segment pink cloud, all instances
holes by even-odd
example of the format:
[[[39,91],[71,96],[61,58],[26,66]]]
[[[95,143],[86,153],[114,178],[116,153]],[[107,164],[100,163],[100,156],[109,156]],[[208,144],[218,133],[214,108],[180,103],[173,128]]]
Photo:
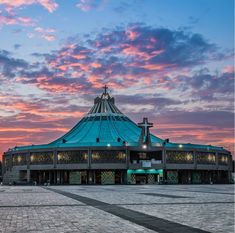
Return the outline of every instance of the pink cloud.
[[[103,87],[102,78],[96,75],[89,75],[87,79],[88,79],[88,80],[92,85],[94,88],[102,88]]]
[[[88,4],[86,0],[81,0],[76,6],[81,9],[81,10],[86,12],[87,11],[91,10],[91,6]]]
[[[71,68],[79,68],[83,71],[84,71],[88,72],[89,70],[89,66],[88,64],[84,64],[77,62],[73,62],[75,63],[70,63],[58,66],[57,68],[58,68],[63,71],[66,71],[70,69]]]
[[[85,59],[86,57],[86,55],[82,54],[74,54],[76,55],[71,55],[73,58],[78,59]]]
[[[229,66],[225,66],[223,70],[224,73],[234,73],[234,66],[230,65]]]
[[[0,26],[3,25],[13,25],[18,24],[26,26],[30,26],[34,23],[32,19],[28,17],[22,17],[10,15],[5,16],[0,14]]]
[[[128,37],[130,40],[135,40],[138,36],[140,34],[135,31],[130,29],[131,30],[127,30],[126,33]]]
[[[25,25],[29,25],[28,26],[33,24],[33,22],[31,18],[27,17],[19,17],[17,18],[18,22],[19,22]]]
[[[137,109],[136,113],[140,114],[145,111],[150,114],[161,114],[167,109],[180,109],[185,114],[198,108],[203,108],[207,109],[214,108],[218,109],[222,108],[223,98],[227,98],[225,88],[232,87],[231,82],[227,82],[234,77],[230,74],[234,68],[230,66],[224,68],[225,75],[217,79],[211,74],[199,74],[195,76],[191,73],[192,62],[197,65],[202,56],[188,53],[188,40],[184,41],[179,45],[185,45],[185,49],[178,55],[181,50],[175,49],[181,40],[172,41],[167,45],[164,40],[165,30],[145,28],[128,29],[110,31],[107,37],[101,33],[94,41],[85,39],[77,44],[70,43],[55,51],[47,54],[39,67],[35,66],[20,66],[21,72],[15,64],[19,63],[18,59],[13,59],[10,55],[6,55],[6,75],[13,77],[8,80],[9,84],[4,84],[6,88],[11,87],[11,82],[15,81],[26,88],[32,87],[42,89],[46,100],[32,101],[29,95],[27,101],[22,101],[23,97],[19,95],[13,103],[6,96],[3,112],[15,114],[13,121],[9,117],[7,121],[10,125],[0,121],[0,132],[6,134],[7,140],[14,144],[27,144],[31,142],[33,133],[37,139],[33,143],[40,143],[52,140],[56,129],[61,129],[60,133],[70,128],[59,121],[63,119],[69,119],[75,122],[82,116],[84,111],[77,109],[70,109],[71,103],[66,103],[67,109],[54,107],[53,103],[48,107],[47,102],[51,101],[61,95],[65,98],[71,95],[73,99],[78,95],[85,100],[90,99],[92,105],[92,97],[86,94],[93,93],[98,89],[102,88],[105,82],[118,94],[125,93],[133,94],[138,93],[144,98],[148,94],[148,90],[156,92],[157,99],[159,93],[177,99],[181,99],[184,103],[163,104],[161,109],[159,103],[152,102],[151,106],[155,107],[155,111],[147,112],[150,109],[141,110]],[[232,124],[219,127],[201,125],[194,122],[187,125],[178,123],[173,116],[171,122],[166,122],[158,119],[156,130],[156,135],[182,142],[186,141],[219,145],[231,148],[233,144],[231,133]],[[36,27],[32,34],[39,37],[48,36],[48,40],[53,40],[55,30],[51,28]],[[205,105],[203,101],[196,99],[212,92],[219,93],[219,101],[215,99]],[[131,105],[140,101],[133,98],[125,112],[133,116]],[[185,88],[186,85],[188,93],[194,88],[197,94],[184,93],[181,88]],[[211,84],[211,89],[204,89],[204,83]],[[213,122],[214,114],[204,118]],[[148,105],[149,101],[148,97],[141,105]],[[189,98],[192,103],[192,108],[186,104]],[[39,126],[32,126],[30,122],[39,123]],[[14,17],[9,23],[14,24],[16,19]],[[174,89],[173,92],[168,91],[164,92],[160,91]],[[48,95],[54,96],[48,101]],[[180,34],[170,38],[178,38]],[[22,123],[23,118],[28,123]],[[171,35],[175,33],[168,30]],[[9,146],[2,143],[3,147]],[[47,123],[52,125],[45,127]],[[27,23],[27,20],[21,22]]]
[[[79,9],[85,12],[89,11],[93,9],[98,9],[102,8],[105,2],[104,0],[80,0],[76,5]]]
[[[6,109],[10,110],[14,110],[24,114],[28,113],[39,116],[46,117],[47,117],[47,120],[50,120],[50,118],[52,118],[51,120],[55,120],[55,118],[58,119],[65,117],[72,117],[76,116],[77,117],[81,117],[84,113],[85,112],[77,111],[71,111],[73,112],[67,111],[62,111],[55,107],[53,107],[49,106],[49,108],[40,104],[31,102],[22,101],[15,99],[11,104],[11,105],[6,106]],[[1,127],[4,128],[4,126]],[[1,128],[0,130],[1,132]]]
[[[5,5],[8,9],[9,12],[9,9],[19,8],[23,6],[26,6],[34,4],[38,4],[42,6],[46,9],[51,13],[57,9],[58,5],[54,0],[0,0],[0,4],[1,4]]]
[[[43,38],[49,41],[53,41],[57,38],[53,35],[42,35],[42,39]]]
[[[55,139],[69,130],[76,122],[80,118],[84,115],[84,109],[80,109],[79,106],[76,107],[69,105],[67,100],[61,99],[63,100],[57,101],[50,98],[50,101],[46,101],[42,99],[24,100],[19,96],[9,95],[1,96],[0,101],[0,107],[3,103],[4,107],[4,111],[13,111],[16,113],[14,115],[6,117],[0,116],[0,160],[1,158],[1,154],[9,148],[18,145],[37,144],[49,142]],[[68,104],[64,107],[61,101]],[[70,119],[67,123],[66,119]]]
[[[54,33],[56,30],[53,28],[48,28],[36,27],[34,30],[41,33]]]
[[[122,51],[125,55],[130,56],[135,56],[140,57],[144,60],[149,60],[155,56],[159,55],[165,51],[163,50],[156,50],[150,53],[145,51],[139,51],[141,50],[137,47],[130,45],[126,45],[122,46],[124,47]]]
[[[57,32],[56,31],[56,30],[52,28],[47,28],[38,27],[34,28],[34,30],[35,32],[28,33],[28,37],[30,38],[39,37],[44,39],[48,41],[54,41],[56,38],[56,36],[51,33]]]
[[[99,63],[95,62],[94,62],[90,64],[92,65],[91,66],[94,68],[99,68],[103,66]]]
[[[156,128],[158,129],[152,130],[159,136],[163,138],[169,138],[170,136],[170,141],[174,142],[183,143],[181,142],[188,143],[194,143],[212,145],[221,146],[227,149],[232,152],[233,155],[234,153],[234,144],[233,129],[229,128],[218,127],[201,125],[197,124],[176,124],[172,122],[173,123],[167,124],[161,123],[161,119],[160,118],[160,122],[156,123],[157,127]]]

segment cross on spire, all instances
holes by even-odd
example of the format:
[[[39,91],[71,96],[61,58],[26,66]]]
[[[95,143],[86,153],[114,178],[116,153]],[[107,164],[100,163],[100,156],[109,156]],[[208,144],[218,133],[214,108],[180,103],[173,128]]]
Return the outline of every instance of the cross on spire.
[[[149,123],[148,120],[148,118],[143,118],[143,122],[139,123],[138,124],[139,127],[143,129],[144,129],[144,136],[146,137],[150,127],[153,127],[153,123]]]
[[[106,95],[107,94],[107,90],[108,88],[106,84],[103,88],[104,88],[104,94]]]
[[[140,137],[140,141],[139,139],[140,142],[145,144],[149,144],[151,143],[150,138],[149,128],[153,127],[153,123],[148,122],[148,118],[144,117],[146,118],[143,118],[143,122],[139,123],[138,122],[138,126],[142,129]]]

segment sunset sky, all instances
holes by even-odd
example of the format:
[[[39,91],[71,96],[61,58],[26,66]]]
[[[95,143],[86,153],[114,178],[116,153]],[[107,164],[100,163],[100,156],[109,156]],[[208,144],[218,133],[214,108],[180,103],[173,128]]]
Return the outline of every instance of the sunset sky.
[[[93,105],[93,99],[102,92],[102,85],[107,84],[120,110],[136,122],[140,122],[145,115],[154,124],[153,133],[162,138],[170,138],[170,141],[217,145],[222,146],[234,153],[234,68],[233,63],[234,51],[234,4],[234,0],[94,0],[0,0],[0,155],[10,147],[51,142],[74,126]]]

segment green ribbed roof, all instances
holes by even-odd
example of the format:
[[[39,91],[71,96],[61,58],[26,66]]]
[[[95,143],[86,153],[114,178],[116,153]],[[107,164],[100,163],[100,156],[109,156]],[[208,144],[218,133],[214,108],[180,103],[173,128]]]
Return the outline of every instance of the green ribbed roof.
[[[40,145],[25,146],[13,148],[12,150],[16,151],[38,149],[63,148],[78,147],[83,147],[116,146],[138,146],[139,136],[140,138],[141,130],[137,124],[132,121],[126,116],[116,107],[114,98],[110,97],[110,95],[105,91],[101,96],[96,98],[93,106],[86,116],[79,121],[70,131],[63,136],[56,140],[48,144]],[[179,147],[197,149],[209,149],[222,150],[224,148],[205,145],[187,144],[167,143],[164,145],[168,148]],[[152,146],[163,146],[164,140],[157,137],[153,135],[151,135]]]
[[[120,111],[115,105],[115,100],[107,93],[103,93],[101,97],[97,97],[94,101],[94,105],[85,117],[72,129],[66,134],[57,140],[49,144],[48,146],[64,147],[75,146],[108,146],[106,145],[115,146],[121,146],[125,145],[132,146],[137,146],[141,130],[138,126]],[[157,143],[160,145],[163,141],[163,140],[152,135],[151,139],[153,143]]]

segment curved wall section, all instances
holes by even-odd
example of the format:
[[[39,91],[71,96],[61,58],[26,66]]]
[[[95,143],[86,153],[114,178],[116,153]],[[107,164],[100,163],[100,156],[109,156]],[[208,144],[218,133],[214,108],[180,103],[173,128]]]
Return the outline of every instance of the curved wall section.
[[[190,150],[164,150],[164,148],[152,148],[152,151],[141,150],[126,147],[118,149],[114,149],[105,147],[105,148],[62,150],[58,148],[47,151],[31,151],[19,153],[4,153],[4,161],[5,183],[16,182],[34,182],[43,183],[48,181],[55,184],[69,184],[71,179],[71,184],[75,182],[76,176],[80,175],[78,179],[81,184],[102,184],[102,179],[104,182],[119,180],[118,183],[129,184],[138,184],[151,182],[151,184],[162,183],[228,183],[230,182],[231,164],[232,161],[231,154],[227,153]]]

